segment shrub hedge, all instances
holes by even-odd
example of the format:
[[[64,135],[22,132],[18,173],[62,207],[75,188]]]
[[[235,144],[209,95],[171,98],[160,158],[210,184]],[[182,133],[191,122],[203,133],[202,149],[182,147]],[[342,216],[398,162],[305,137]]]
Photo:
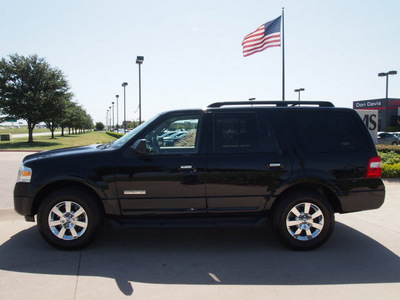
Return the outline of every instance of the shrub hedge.
[[[111,132],[107,131],[106,133],[109,135],[118,139],[122,137],[123,136],[125,135],[122,133]]]
[[[400,178],[400,164],[396,164],[390,165],[392,164],[383,163],[382,168],[382,177],[385,178]]]
[[[400,154],[400,146],[396,145],[376,145],[378,152],[382,153],[393,152],[397,154]]]
[[[377,145],[377,148],[378,152],[382,159],[382,177],[385,178],[400,178],[400,147],[395,145]]]

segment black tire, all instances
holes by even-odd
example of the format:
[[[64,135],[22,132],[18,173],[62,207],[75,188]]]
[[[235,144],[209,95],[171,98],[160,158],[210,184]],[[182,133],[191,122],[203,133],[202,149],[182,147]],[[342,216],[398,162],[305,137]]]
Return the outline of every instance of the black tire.
[[[323,197],[316,192],[305,190],[296,192],[285,195],[279,201],[273,215],[273,229],[283,244],[292,249],[297,250],[311,250],[321,246],[328,240],[333,231],[335,222],[334,216],[334,212],[329,202]]]
[[[48,195],[40,205],[37,217],[37,226],[42,236],[48,243],[57,248],[65,250],[72,250],[79,249],[89,244],[93,239],[101,221],[102,215],[102,211],[96,199],[89,193],[83,190],[76,188],[63,188]]]

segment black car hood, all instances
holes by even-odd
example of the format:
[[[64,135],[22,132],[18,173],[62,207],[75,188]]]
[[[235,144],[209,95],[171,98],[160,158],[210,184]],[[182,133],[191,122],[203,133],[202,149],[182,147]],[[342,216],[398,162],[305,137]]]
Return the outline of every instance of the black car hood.
[[[29,155],[24,158],[23,161],[24,162],[31,160],[51,158],[60,156],[73,155],[87,153],[100,151],[99,148],[99,143],[94,145],[85,146],[81,147],[67,148],[46,151]]]

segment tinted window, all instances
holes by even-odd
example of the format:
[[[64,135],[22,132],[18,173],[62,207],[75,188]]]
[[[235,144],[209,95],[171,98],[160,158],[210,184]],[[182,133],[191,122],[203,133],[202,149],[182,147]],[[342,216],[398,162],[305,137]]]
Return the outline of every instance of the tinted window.
[[[275,138],[274,131],[272,126],[270,118],[267,114],[263,114],[261,118],[261,131],[260,133],[263,152],[274,152],[278,151],[277,143]]]
[[[250,152],[255,152],[260,150],[259,130],[257,124],[257,119],[255,114],[235,113],[223,114],[216,113],[214,116],[214,134],[213,138],[214,142],[214,151],[218,153],[221,152],[225,153]]]
[[[360,129],[360,124],[352,113],[348,112],[330,111],[298,111],[294,112],[288,112],[287,115],[295,145],[308,152],[351,152],[364,151],[369,148],[364,131]]]
[[[193,153],[197,152],[198,146],[198,131],[200,120],[199,116],[189,115],[191,116],[178,116],[170,117],[154,128],[145,136],[148,154],[189,153]]]

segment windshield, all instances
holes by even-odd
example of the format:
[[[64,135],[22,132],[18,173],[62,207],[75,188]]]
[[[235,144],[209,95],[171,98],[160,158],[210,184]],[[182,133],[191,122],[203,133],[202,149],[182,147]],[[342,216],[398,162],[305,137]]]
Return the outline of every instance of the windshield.
[[[129,140],[131,140],[134,136],[145,128],[150,124],[151,124],[153,120],[157,118],[160,115],[156,115],[156,116],[150,119],[150,120],[143,123],[116,141],[112,144],[112,148],[119,148],[126,144]]]

